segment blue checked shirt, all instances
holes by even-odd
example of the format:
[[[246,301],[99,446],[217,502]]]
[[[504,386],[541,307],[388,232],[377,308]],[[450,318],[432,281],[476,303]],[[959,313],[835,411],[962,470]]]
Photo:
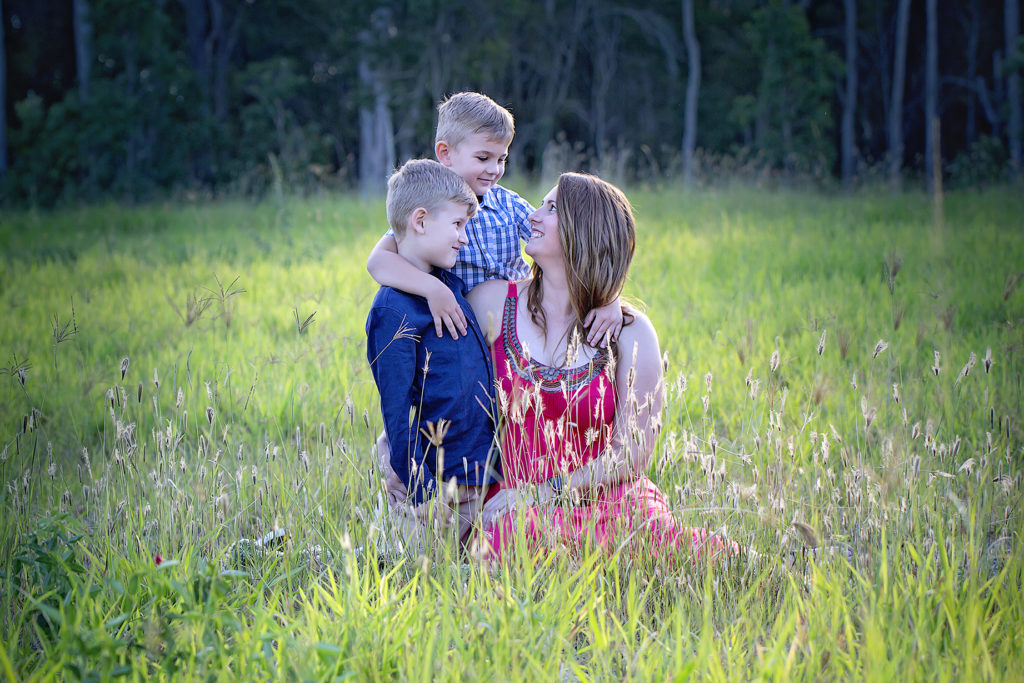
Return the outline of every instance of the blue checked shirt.
[[[521,242],[529,240],[531,230],[529,220],[533,207],[516,193],[495,184],[481,199],[479,209],[467,227],[468,244],[459,250],[458,260],[452,270],[465,284],[468,291],[484,281],[494,279],[521,280],[529,274],[529,269],[522,255]]]

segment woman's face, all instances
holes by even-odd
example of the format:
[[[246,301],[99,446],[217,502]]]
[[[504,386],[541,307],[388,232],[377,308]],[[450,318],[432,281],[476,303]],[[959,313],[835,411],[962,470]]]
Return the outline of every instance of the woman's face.
[[[557,186],[546,195],[541,204],[529,217],[531,228],[531,237],[525,248],[526,253],[535,260],[545,260],[545,257],[561,257],[561,249],[558,232],[557,201]]]

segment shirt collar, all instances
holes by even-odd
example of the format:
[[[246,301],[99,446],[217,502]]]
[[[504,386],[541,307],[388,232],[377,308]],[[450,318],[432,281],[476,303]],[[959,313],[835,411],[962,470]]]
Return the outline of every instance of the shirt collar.
[[[499,208],[496,194],[493,187],[485,193],[483,197],[478,200],[481,207],[485,207],[492,210],[496,210]]]

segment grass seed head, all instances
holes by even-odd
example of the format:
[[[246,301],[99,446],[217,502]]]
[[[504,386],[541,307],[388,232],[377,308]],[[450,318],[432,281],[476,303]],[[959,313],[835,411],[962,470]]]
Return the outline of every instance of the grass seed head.
[[[993,364],[992,354],[991,347],[988,347],[984,359],[984,365],[986,374],[989,374],[990,369]]]
[[[827,332],[827,328],[824,328],[819,339],[817,347],[817,353],[820,357],[822,355],[825,348],[826,336]]]
[[[121,379],[124,380],[130,364],[130,361],[128,357],[122,359],[120,365]]]
[[[966,378],[975,365],[977,359],[975,353],[971,351],[967,362],[961,370],[954,384],[954,388],[965,378]]]
[[[779,366],[780,360],[780,355],[778,349],[775,349],[771,355],[770,360],[770,370],[773,375]]]
[[[877,358],[879,354],[888,348],[888,343],[880,339],[876,344],[873,351],[873,359]]]
[[[940,353],[937,349],[933,351],[934,357],[934,362],[932,368],[931,368],[935,376],[939,375],[941,369],[940,362]]]

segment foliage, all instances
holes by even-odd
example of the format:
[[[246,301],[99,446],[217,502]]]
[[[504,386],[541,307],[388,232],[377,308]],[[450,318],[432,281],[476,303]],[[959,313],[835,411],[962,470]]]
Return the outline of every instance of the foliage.
[[[983,136],[951,162],[949,166],[949,171],[951,183],[956,186],[968,186],[979,187],[987,185],[998,184],[1001,180],[1008,161],[1007,149],[996,139],[989,136]]]
[[[340,3],[330,0],[278,3],[187,0],[142,4],[128,0],[91,0],[92,53],[89,97],[72,84],[75,64],[70,0],[56,2],[63,11],[41,12],[22,0],[3,4],[13,26],[8,33],[11,167],[0,187],[0,202],[41,207],[101,200],[153,201],[168,196],[227,196],[258,198],[277,192],[305,193],[356,187],[367,120],[378,91],[383,92],[397,159],[431,155],[436,104],[448,94],[469,88],[484,91],[512,110],[518,122],[509,171],[540,180],[569,168],[655,185],[679,173],[686,77],[680,2],[649,0],[638,4],[607,0],[535,4],[518,1],[481,6],[433,0]],[[703,56],[703,76],[698,105],[698,180],[706,184],[732,180],[829,186],[834,171],[842,102],[836,93],[842,74],[841,12],[831,3],[717,0],[696,5],[696,28]],[[969,12],[955,3],[939,3],[943,35],[943,146],[948,159],[970,153],[978,133],[1005,147],[1007,103],[993,56],[1004,51],[999,6],[979,4]],[[861,0],[858,5],[859,84],[856,133],[859,158],[868,166],[886,157],[886,109],[890,94],[894,2]],[[911,49],[905,121],[906,159],[912,165],[920,160],[925,137],[915,102],[922,86],[923,51]],[[967,124],[964,104],[987,103],[983,121]],[[990,154],[991,174],[1006,175],[1002,154]],[[1019,64],[1019,49],[1003,62],[1006,72]],[[916,36],[922,19],[915,13],[910,30]]]
[[[720,530],[747,549],[743,558],[704,565],[652,551],[552,553],[487,569],[441,546],[424,558],[393,555],[380,541],[388,523],[372,462],[381,420],[365,357],[363,321],[373,288],[362,259],[382,230],[382,208],[350,198],[64,210],[5,212],[0,230],[3,371],[0,375],[0,616],[6,637],[0,648],[0,666],[8,678],[223,678],[658,679],[698,675],[711,679],[1001,679],[1022,668],[1022,608],[1020,358],[1023,318],[1021,196],[1006,189],[947,193],[944,231],[929,224],[930,200],[923,195],[839,197],[735,190],[692,192],[630,192],[639,217],[638,247],[627,294],[644,300],[666,354],[668,393],[664,429],[647,474],[667,493],[681,523]],[[277,548],[249,541],[276,526],[288,532]],[[77,332],[55,345],[53,328],[73,315]],[[189,301],[209,301],[201,314],[187,315]]]
[[[820,177],[828,173],[834,162],[835,153],[831,138],[830,97],[842,64],[836,55],[827,51],[823,41],[812,36],[807,19],[800,6],[774,1],[755,10],[745,32],[751,53],[758,56],[759,78],[755,93],[736,97],[730,116],[744,129],[753,129],[754,144],[774,167],[781,166],[792,172],[800,170]]]

